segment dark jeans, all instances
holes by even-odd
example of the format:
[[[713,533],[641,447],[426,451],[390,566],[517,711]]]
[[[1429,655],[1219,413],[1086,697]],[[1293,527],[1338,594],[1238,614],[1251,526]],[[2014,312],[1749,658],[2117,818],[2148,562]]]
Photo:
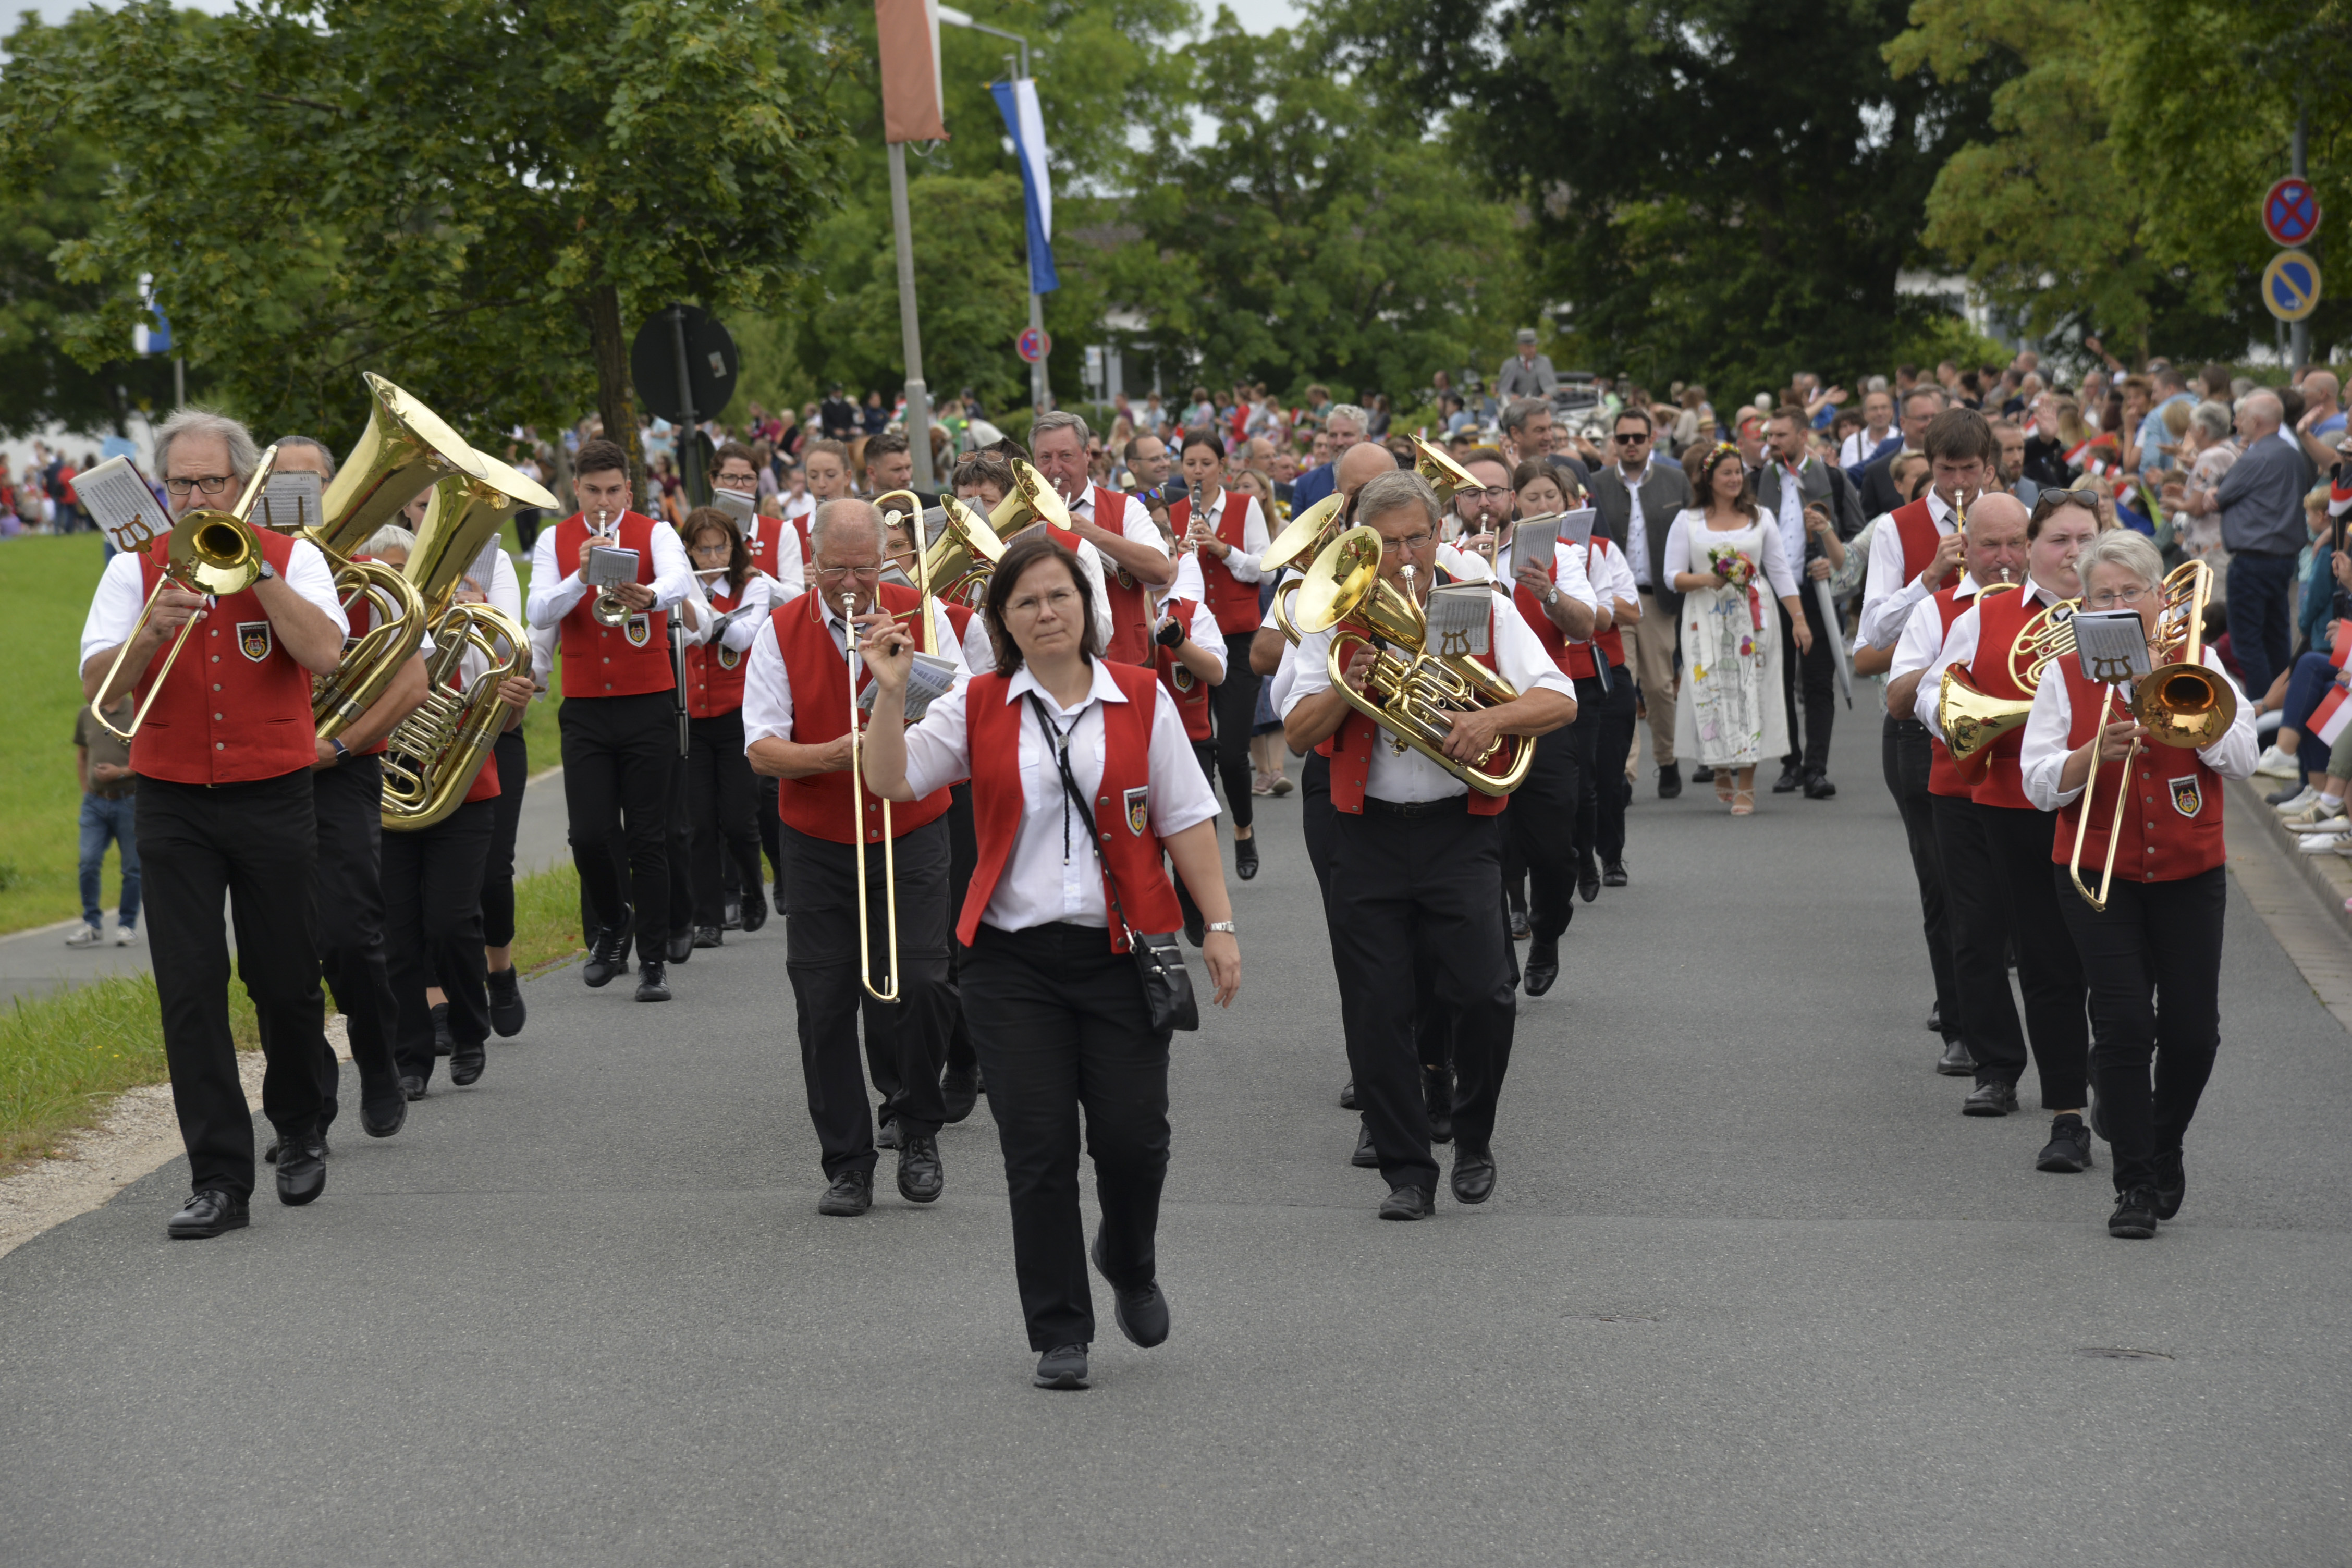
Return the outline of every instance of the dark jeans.
[[[1097,1180],[1106,1272],[1114,1282],[1139,1284],[1156,1279],[1156,1228],[1171,1141],[1168,1110],[1169,1035],[1153,1032],[1132,957],[1112,951],[1105,930],[1056,922],[1012,933],[982,923],[963,969],[965,998],[1004,1159],[1019,1292],[1031,1347],[1040,1351],[1097,1338],[1079,1194],[1080,1112]]]
[[[488,947],[510,947],[514,938],[514,848],[526,793],[530,760],[523,731],[520,727],[499,735],[494,752],[502,793],[494,799],[494,829],[485,862],[481,893],[483,939]]]
[[[1246,829],[1254,825],[1253,771],[1249,755],[1249,742],[1255,725],[1260,679],[1249,667],[1249,649],[1255,632],[1229,633],[1224,639],[1225,668],[1223,681],[1210,691],[1216,772],[1223,780],[1233,826]]]
[[[2091,1064],[2103,1130],[2114,1151],[2116,1189],[2120,1193],[2155,1183],[2157,1155],[2179,1152],[2210,1073],[2218,1047],[2218,981],[2226,901],[2225,868],[2220,867],[2180,881],[2114,884],[2105,912],[2095,912],[2073,890],[2065,866],[2053,866],[2053,886],[2082,960],[2098,1036]]]
[[[2279,671],[2288,665],[2294,623],[2296,555],[2242,552],[2231,554],[2227,569],[2227,618],[2232,650],[2244,678],[2244,691],[2251,700],[2261,701]]]
[[[619,925],[634,911],[637,954],[646,961],[663,962],[671,924],[668,844],[671,800],[677,759],[671,693],[664,691],[621,697],[565,699],[559,710],[570,841],[584,899],[600,924]],[[615,864],[625,844],[628,873],[625,888]]]
[[[760,839],[754,818],[754,777],[745,754],[741,712],[738,710],[690,721],[691,751],[688,762],[688,798],[693,823],[692,852],[694,925],[716,928],[724,923],[724,893],[721,858],[731,859],[740,879],[737,886],[757,888],[761,880]]]
[[[1961,1006],[1955,981],[1948,910],[1927,785],[1932,761],[1929,734],[1924,723],[1889,715],[1884,728],[1882,755],[1884,777],[1902,816],[1921,902],[1923,927],[1945,1038],[1960,1037]]]
[[[79,877],[84,922],[95,929],[101,925],[100,879],[104,858],[110,841],[121,846],[121,886],[118,921],[121,930],[135,929],[139,917],[141,878],[136,826],[137,799],[135,791],[112,798],[85,793],[79,816]]]
[[[1627,788],[1623,769],[1636,731],[1636,695],[1633,672],[1622,667],[1612,667],[1608,691],[1603,692],[1599,676],[1576,681],[1580,715],[1572,729],[1580,734],[1580,756],[1583,765],[1583,787],[1580,794],[1578,841],[1581,858],[1588,861],[1596,854],[1603,864],[1614,864],[1623,859]]]
[[[489,1037],[480,887],[497,827],[496,799],[462,805],[442,822],[422,830],[384,835],[383,882],[393,985],[398,1006],[396,1049],[399,1074],[429,1083],[435,1065],[435,1039],[425,989],[438,985],[447,997],[449,1035],[459,1047],[479,1046]]]
[[[1835,632],[1825,625],[1812,584],[1800,574],[1799,595],[1811,636],[1811,647],[1801,655],[1796,653],[1791,619],[1784,605],[1779,606],[1782,651],[1781,672],[1790,749],[1783,757],[1784,765],[1809,776],[1825,773],[1835,712],[1835,658],[1830,639]],[[1803,696],[1801,742],[1797,699],[1801,686]]]
[[[2284,726],[2297,731],[2301,739],[2294,756],[2299,773],[2305,779],[2326,773],[2331,757],[2330,745],[2307,728],[2308,721],[2333,684],[2336,670],[2326,653],[2306,651],[2295,658],[2283,702],[2282,718]]]
[[[883,1118],[898,1121],[903,1135],[934,1136],[944,1118],[939,1082],[957,994],[949,974],[949,838],[943,819],[909,831],[896,841],[899,1000],[885,1005],[865,991],[857,961],[856,847],[810,837],[785,824],[782,832],[791,900],[785,911],[788,961],[808,1101],[827,1176],[875,1167],[872,1119],[859,1061],[858,1027],[861,1013],[874,1085],[884,1097]],[[882,846],[869,843],[865,856],[870,972],[885,986],[892,979]]]
[[[249,1195],[255,1182],[255,1155],[250,1112],[242,1089],[229,1017],[230,954],[220,912],[226,898],[236,936],[236,968],[264,1024],[264,1111],[282,1137],[299,1137],[318,1124],[322,1099],[317,1060],[324,1050],[323,1005],[310,915],[318,834],[310,773],[304,769],[270,780],[211,787],[142,778],[136,796],[152,956],[175,1110],[190,1160],[193,1187]]]
[[[2044,1109],[2054,1111],[2078,1109],[2086,1105],[2090,1037],[2083,965],[2062,910],[2060,893],[2050,874],[2055,816],[2032,809],[1979,805],[1977,811],[1991,857],[2017,958],[2019,984]],[[2021,1057],[2006,1064],[2005,1080],[2014,1084],[2025,1065]],[[1979,1081],[1985,1081],[1985,1052],[1970,1041],[1979,1064]]]

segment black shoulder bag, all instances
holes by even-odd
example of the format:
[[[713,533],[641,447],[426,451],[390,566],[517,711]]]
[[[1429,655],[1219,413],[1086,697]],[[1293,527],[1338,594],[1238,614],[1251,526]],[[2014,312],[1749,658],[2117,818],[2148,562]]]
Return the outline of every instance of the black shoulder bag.
[[[1028,700],[1053,752],[1067,798],[1076,806],[1090,846],[1102,863],[1109,912],[1126,937],[1139,973],[1151,1026],[1155,1033],[1199,1029],[1199,1014],[1184,958],[1174,933],[1138,933],[1127,921],[1118,898],[1115,878],[1102,857],[1093,815],[1071,772],[1062,732],[1053,723],[1037,696],[1032,691]]]

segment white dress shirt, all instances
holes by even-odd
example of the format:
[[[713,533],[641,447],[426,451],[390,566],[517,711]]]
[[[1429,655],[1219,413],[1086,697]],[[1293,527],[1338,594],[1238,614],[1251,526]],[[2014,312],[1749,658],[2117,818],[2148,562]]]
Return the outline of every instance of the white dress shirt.
[[[1068,739],[1069,767],[1080,793],[1091,803],[1098,792],[1107,760],[1102,704],[1128,700],[1104,663],[1096,660],[1091,689],[1076,708],[1063,709],[1024,666],[1006,685],[1005,699],[1023,709],[1018,759],[1024,802],[1012,849],[982,919],[1001,931],[1017,931],[1057,921],[1100,929],[1108,926],[1101,868],[1090,839],[1067,798],[1053,751],[1026,700],[1034,691]],[[1162,840],[1218,816],[1220,807],[1197,760],[1171,694],[1155,682],[1148,760],[1148,821]],[[960,680],[955,689],[932,703],[922,721],[906,731],[907,782],[916,794],[926,795],[971,776],[966,707],[971,684]]]
[[[744,615],[730,623],[720,636],[721,646],[740,653],[751,650],[767,612],[801,595],[789,594],[780,599],[781,587],[773,578],[755,570],[748,575],[735,609],[757,605],[758,612]],[[704,583],[697,576],[691,591],[700,625],[684,635],[689,645],[706,646],[719,617],[731,613],[719,610],[712,603]],[[719,580],[714,579],[709,586],[715,587]]]
[[[1925,671],[1937,661],[1946,637],[1940,615],[1930,597],[1916,603],[1901,631],[1885,682],[1886,689],[1904,675]],[[1979,591],[1973,577],[1963,572],[1955,596],[1971,596]],[[1923,674],[1921,688],[1928,685]]]
[[[1670,588],[1674,574],[1681,572],[1697,573],[1704,569],[1692,563],[1690,541],[1694,536],[1704,537],[1713,532],[1706,524],[1704,510],[1695,508],[1679,512],[1671,525],[1662,560]],[[1759,566],[1774,597],[1794,597],[1798,591],[1796,579],[1780,545],[1780,534],[1761,511],[1751,514],[1755,522],[1762,526]]]
[[[1603,535],[1594,535],[1591,552],[1587,559],[1587,574],[1597,599],[1610,607],[1612,617],[1618,614],[1615,605],[1621,602],[1639,613],[1639,587],[1625,553]]]
[[[80,663],[85,665],[95,654],[127,643],[147,599],[140,554],[119,552],[109,559],[87,615],[80,642]],[[344,637],[350,637],[349,621],[335,592],[332,573],[318,548],[306,540],[295,540],[283,576],[289,587],[325,614]]]
[[[1510,599],[1497,595],[1494,606],[1493,652],[1483,661],[1522,695],[1538,689],[1552,690],[1574,700],[1574,683],[1558,668]],[[1368,796],[1395,804],[1430,801],[1467,794],[1468,784],[1409,746],[1401,756],[1384,730],[1372,744],[1366,789]],[[1296,675],[1281,700],[1280,711],[1285,718],[1303,700],[1330,689],[1328,661],[1332,631],[1307,635],[1297,647]]]
[[[789,673],[778,644],[772,615],[747,619],[751,655],[746,672],[741,710],[746,752],[757,740],[768,738],[793,741],[793,702]],[[958,668],[958,685],[971,672],[964,656],[964,645],[958,640],[943,607],[934,603],[933,611],[940,657],[952,660]],[[848,626],[837,605],[824,606],[825,624],[846,665],[848,658]],[[732,647],[735,628],[730,628],[728,642]],[[865,675],[862,660],[859,670],[861,688]]]
[[[1640,488],[1649,470],[1648,464],[1636,473],[1628,473],[1621,463],[1615,469],[1629,493],[1629,516],[1624,552],[1630,561],[1638,586],[1646,589],[1652,587],[1646,542],[1647,524]]]
[[[1238,582],[1255,584],[1262,579],[1261,559],[1268,547],[1269,534],[1265,518],[1255,495],[1219,489],[1211,503],[1208,513],[1213,528],[1223,523],[1229,498],[1240,493],[1245,505],[1242,545],[1230,550],[1221,562]],[[1155,526],[1153,535],[1159,537]]]
[[[1780,470],[1780,478],[1778,521],[1783,555],[1794,569],[1804,563],[1805,527],[1801,489],[1802,463],[1794,469],[1776,459],[1771,460]],[[1812,459],[1809,454],[1804,462],[1810,463]]]
[[[576,557],[568,569],[560,568],[555,549],[560,525],[542,528],[534,549],[532,584],[529,598],[529,616],[531,626],[557,627],[590,590],[580,577]],[[694,583],[689,559],[674,528],[667,521],[654,521],[649,537],[655,611],[667,611],[687,596]]]
[[[1934,593],[1935,584],[1924,585],[1905,574],[1904,552],[1900,527],[1886,525],[1874,528],[1864,584],[1864,601],[1858,626],[1858,643],[1874,647],[1888,647],[1899,639],[1913,607]],[[1951,509],[1940,493],[1931,488],[1927,493],[1929,514],[1939,537],[1954,532]],[[1889,512],[1877,521],[1883,523]]]
[[[1887,429],[1873,434],[1866,427],[1845,437],[1840,447],[1839,465],[1841,468],[1856,469],[1895,432],[1895,426],[1890,426]]]
[[[1938,740],[1949,742],[1941,728],[1937,712],[1943,676],[1950,667],[1970,665],[1977,652],[1980,636],[1979,602],[1971,600],[1943,636],[1941,648],[1926,666],[1914,702],[1914,714]],[[2030,578],[2017,591],[2027,595],[2044,607],[2062,601],[2063,596],[2042,587]],[[1890,677],[1908,671],[1903,668],[1904,649],[1913,646],[1912,628],[1907,623]],[[1972,579],[1964,578],[1963,591],[1975,592]]]
[[[491,582],[486,588],[486,597],[488,603],[520,626],[525,626],[519,578],[511,558],[502,547],[496,552]]]
[[[2065,761],[2074,748],[2067,742],[2072,727],[2071,697],[2068,682],[2054,662],[2039,686],[2025,726],[2021,755],[2023,792],[2037,809],[2054,812],[2074,802],[2082,793],[2081,787],[2063,791],[2059,786]],[[2231,727],[2213,745],[2197,750],[2200,759],[2221,777],[2241,780],[2251,777],[2260,752],[2252,708],[2222,667],[2212,648],[2201,649],[2201,662],[2238,698]],[[2121,763],[2101,761],[2100,772],[2109,773]],[[2114,722],[2129,717],[2118,703]],[[2143,746],[2143,755],[2166,749]],[[2118,688],[2119,700],[2126,689]]]
[[[1111,492],[1120,510],[1117,521],[1107,521],[1095,515],[1096,487],[1089,482],[1081,500],[1066,507],[1074,521],[1084,521],[1160,552],[1164,556],[1167,552],[1163,537],[1144,505],[1122,492]],[[1091,584],[1094,590],[1099,646],[1107,647],[1113,633],[1113,620],[1104,579],[1118,570],[1116,563],[1107,560],[1089,541],[1081,540],[1078,552],[1082,564],[1091,562]],[[1265,546],[1262,541],[1258,550],[1262,555]]]
[[[1298,668],[1297,646],[1286,639],[1277,669],[1268,679],[1268,698],[1273,710],[1279,715],[1286,715],[1288,709],[1287,697],[1296,679]]]
[[[799,531],[790,517],[782,520],[756,515],[751,521],[748,542],[755,546],[753,553],[757,559],[756,542],[772,532],[774,536],[775,572],[767,574],[790,590],[782,597],[787,601],[806,590],[805,564],[803,559]]]
[[[1191,601],[1192,608],[1187,621],[1186,635],[1216,662],[1219,670],[1218,680],[1222,681],[1226,661],[1223,632],[1214,616],[1205,602],[1196,599]],[[1156,605],[1160,617],[1164,618],[1170,603],[1181,601],[1181,595],[1173,592],[1156,596]]]

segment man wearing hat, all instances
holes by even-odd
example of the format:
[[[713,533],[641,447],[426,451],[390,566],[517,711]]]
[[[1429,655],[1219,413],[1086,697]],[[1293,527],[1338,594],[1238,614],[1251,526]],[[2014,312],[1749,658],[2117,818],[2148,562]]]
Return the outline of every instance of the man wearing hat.
[[[1496,379],[1496,395],[1506,405],[1515,397],[1550,398],[1557,385],[1557,376],[1549,357],[1537,353],[1538,333],[1531,328],[1521,328],[1517,334],[1517,353],[1503,363]]]

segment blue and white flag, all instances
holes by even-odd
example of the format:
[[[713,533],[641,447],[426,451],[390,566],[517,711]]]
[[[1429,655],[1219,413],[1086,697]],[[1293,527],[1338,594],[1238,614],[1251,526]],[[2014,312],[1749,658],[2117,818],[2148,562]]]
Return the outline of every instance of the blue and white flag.
[[[1015,81],[993,83],[991,89],[1021,165],[1024,193],[1032,292],[1040,294],[1058,289],[1058,276],[1051,247],[1052,195],[1042,116],[1034,79],[1024,78]]]

